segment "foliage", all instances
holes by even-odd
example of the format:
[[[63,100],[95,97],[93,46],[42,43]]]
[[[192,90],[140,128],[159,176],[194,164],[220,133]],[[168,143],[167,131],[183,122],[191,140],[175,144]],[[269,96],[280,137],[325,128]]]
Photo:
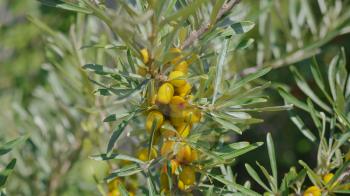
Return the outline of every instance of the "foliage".
[[[39,0],[39,4],[33,4],[25,23],[15,29],[11,28],[12,22],[0,22],[0,41],[5,40],[8,47],[1,49],[11,55],[0,55],[0,61],[15,65],[2,74],[5,82],[1,85],[0,98],[6,112],[0,115],[0,127],[6,132],[0,135],[1,142],[11,136],[26,135],[0,146],[0,156],[12,150],[11,157],[4,156],[5,163],[0,175],[1,194],[30,195],[178,195],[186,194],[204,195],[332,195],[349,192],[349,122],[348,99],[350,91],[346,60],[346,50],[342,49],[330,62],[321,58],[326,45],[339,36],[349,33],[349,3],[345,1],[310,1],[296,0],[283,2],[276,0],[247,1],[231,0],[172,0],[168,1],[138,0],[133,1],[59,0]],[[267,155],[270,165],[268,169],[263,166],[266,161],[253,157],[260,172],[251,163],[245,163],[246,172],[233,169],[243,158],[256,151],[264,144],[257,139],[244,137],[258,127],[267,132],[264,121],[271,112],[278,114],[288,112],[297,129],[317,148],[316,165],[309,159],[299,161],[299,166],[292,166],[287,173],[281,169],[278,150],[269,132],[266,137]],[[288,66],[298,88],[307,98],[303,99],[296,95],[292,86],[268,80],[279,73],[276,69]],[[15,40],[12,31],[22,35],[27,29],[28,39]],[[315,85],[311,85],[306,73],[299,65],[309,68]],[[32,57],[35,67],[23,66],[23,62]],[[284,104],[274,102],[277,91],[284,100]],[[56,23],[58,16],[72,16],[68,19]],[[320,63],[329,65],[326,75]],[[242,178],[246,173],[251,177],[245,183]],[[0,8],[9,6],[10,2],[0,3]],[[16,58],[16,54],[22,52],[23,60]],[[16,83],[16,72],[23,83]],[[31,50],[38,45],[43,46],[42,50]],[[275,119],[273,127],[282,124]],[[19,143],[25,144],[13,149],[14,145]],[[283,83],[289,79],[281,76]],[[53,11],[45,14],[45,8]]]

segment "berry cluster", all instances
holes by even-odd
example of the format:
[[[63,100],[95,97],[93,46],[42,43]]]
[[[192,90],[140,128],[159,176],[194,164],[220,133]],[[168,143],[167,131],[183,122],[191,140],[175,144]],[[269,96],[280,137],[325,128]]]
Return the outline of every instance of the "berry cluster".
[[[157,82],[157,92],[152,98],[150,109],[153,108],[148,112],[145,125],[145,129],[149,134],[153,134],[153,144],[158,144],[160,148],[160,156],[166,160],[162,168],[160,177],[161,189],[164,192],[169,192],[171,187],[169,180],[171,179],[172,184],[176,184],[179,190],[183,191],[188,190],[195,182],[195,169],[192,163],[198,159],[198,152],[185,142],[184,138],[188,137],[194,124],[201,120],[201,110],[192,104],[193,96],[191,95],[192,85],[186,79],[189,67],[187,62],[183,58],[179,49],[173,48],[169,51],[177,56],[168,63],[172,69],[166,79]],[[155,147],[152,147],[151,152],[146,149],[142,149],[138,154],[138,159],[145,161],[156,158],[158,154]],[[149,56],[147,50],[142,50],[141,53],[144,63],[147,64],[149,60]],[[169,173],[167,168],[172,169]]]

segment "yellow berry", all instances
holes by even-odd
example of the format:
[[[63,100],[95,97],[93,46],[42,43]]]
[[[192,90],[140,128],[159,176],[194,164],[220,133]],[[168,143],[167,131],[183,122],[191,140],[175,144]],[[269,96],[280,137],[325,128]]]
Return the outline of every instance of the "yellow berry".
[[[183,182],[184,181],[179,180],[178,183],[178,188],[183,191],[185,190],[185,186]]]
[[[172,153],[173,152],[173,148],[175,143],[174,141],[170,141],[168,140],[164,142],[161,148],[161,156],[166,156]]]
[[[179,96],[173,96],[170,102],[170,107],[173,113],[174,112],[175,112],[185,109],[187,104],[186,100],[183,97]]]
[[[182,59],[181,50],[178,48],[170,48],[169,50],[171,54],[172,52],[172,56],[173,56],[175,57],[171,60],[171,64],[175,65]]]
[[[121,194],[119,190],[120,189],[115,189],[113,190],[108,192],[108,196],[121,196]]]
[[[197,150],[192,149],[191,152],[191,162],[198,160],[198,154]]]
[[[165,191],[169,190],[169,183],[167,174],[162,172],[160,176],[160,183],[161,191]]]
[[[186,109],[183,113],[185,114],[183,114],[185,122],[192,123],[198,123],[200,121],[201,117],[201,113],[200,109],[196,108],[190,108]]]
[[[147,49],[145,48],[140,51],[143,61],[143,63],[147,64],[149,61],[149,54]]]
[[[177,127],[184,123],[184,118],[182,117],[182,113],[181,111],[179,112],[172,112],[170,115],[170,120],[172,125],[176,127]]]
[[[182,87],[177,87],[175,90],[175,91],[179,96],[184,97],[190,93],[192,87],[191,86],[187,81],[185,84],[186,85],[180,86]]]
[[[180,87],[186,84],[186,80],[180,78],[183,78],[185,76],[184,72],[180,71],[173,71],[171,72],[170,73],[168,78],[171,84],[176,87]]]
[[[184,166],[179,176],[179,180],[183,182],[185,186],[186,185],[193,185],[195,182],[195,173],[194,169],[188,166]]]
[[[180,63],[176,64],[175,63],[174,71],[180,71],[186,74],[188,73],[188,63],[185,61],[181,61]]]
[[[309,186],[311,187],[307,188],[303,195],[304,196],[321,196],[321,191],[319,187],[315,186]]]
[[[121,181],[117,178],[114,179],[108,183],[108,190],[110,191],[114,191],[112,190],[118,189],[120,182]]]
[[[185,144],[186,145],[181,146],[179,150],[176,155],[176,160],[181,163],[190,163],[192,161],[191,152],[192,151],[190,146]]]
[[[333,173],[330,173],[326,174],[323,178],[323,180],[325,183],[326,184],[333,178],[334,174]]]
[[[162,104],[168,104],[171,100],[174,94],[174,86],[173,88],[172,84],[168,83],[165,83],[161,85],[158,91],[157,96],[157,101]]]
[[[140,159],[142,161],[149,161],[147,160],[153,159],[157,157],[157,152],[153,147],[151,150],[150,159],[149,158],[148,153],[148,149],[146,148],[141,149],[137,154],[139,160]]]
[[[164,119],[164,117],[162,113],[158,111],[154,110],[150,112],[147,117],[146,122],[146,129],[150,134],[152,131],[152,126],[154,121],[156,121],[157,125],[156,123],[156,129],[159,129],[163,123]]]
[[[176,135],[176,131],[168,120],[165,120],[161,128],[160,127],[160,132],[164,138],[168,138]]]
[[[177,132],[183,137],[187,137],[189,134],[191,129],[191,125],[190,125],[186,123],[184,123],[180,124],[177,128]]]

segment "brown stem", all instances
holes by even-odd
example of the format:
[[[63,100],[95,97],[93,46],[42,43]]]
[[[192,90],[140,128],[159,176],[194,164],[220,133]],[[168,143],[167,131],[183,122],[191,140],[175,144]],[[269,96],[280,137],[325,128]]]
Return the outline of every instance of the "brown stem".
[[[210,24],[210,22],[209,22],[202,24],[202,25],[199,29],[192,32],[191,32],[189,36],[184,42],[180,48],[183,49],[187,48],[189,46],[194,42],[200,38],[204,33],[210,29],[213,24]],[[215,21],[215,23],[218,21],[229,11],[236,5],[241,1],[239,0],[233,0],[226,2],[219,11]]]

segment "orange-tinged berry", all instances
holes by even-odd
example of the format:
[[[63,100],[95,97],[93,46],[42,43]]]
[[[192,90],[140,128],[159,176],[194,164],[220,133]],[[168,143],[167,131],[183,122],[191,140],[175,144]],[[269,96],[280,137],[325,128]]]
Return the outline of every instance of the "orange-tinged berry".
[[[140,51],[142,57],[143,63],[147,64],[149,61],[149,54],[147,49],[145,48]]]
[[[173,151],[174,146],[175,142],[174,141],[170,141],[168,140],[164,142],[161,148],[161,156],[166,156],[170,155]]]
[[[163,83],[165,84],[162,84],[158,90],[157,97],[157,101],[162,104],[168,104],[171,100],[174,94],[174,86],[173,88],[172,84],[168,83]]]
[[[198,160],[198,154],[197,150],[193,149],[192,148],[191,155],[191,162]]]
[[[192,160],[191,155],[191,151],[192,151],[190,146],[185,144],[186,145],[182,145],[176,155],[176,160],[181,163],[190,163]]]
[[[168,138],[176,135],[176,131],[168,120],[165,120],[161,128],[160,127],[160,131],[161,135],[165,138]]]
[[[162,113],[158,111],[154,110],[150,112],[147,117],[146,122],[146,130],[150,133],[152,132],[152,128],[153,122],[156,122],[156,129],[159,129],[163,123],[164,119],[164,117]]]
[[[323,180],[326,184],[333,178],[334,174],[333,173],[329,173],[323,176]]]
[[[121,196],[121,194],[119,190],[120,189],[115,189],[113,190],[108,192],[108,196]]]
[[[186,123],[184,123],[180,124],[177,128],[177,132],[183,137],[187,137],[189,134],[191,129],[191,125]]]
[[[171,174],[175,174],[176,171],[179,165],[179,163],[174,159],[170,160],[170,162]],[[162,172],[168,173],[167,172],[167,164],[165,164],[164,166],[163,164],[163,168]]]
[[[176,71],[180,71],[186,74],[188,73],[188,67],[189,67],[187,62],[185,61],[181,61],[181,62],[175,65],[174,70]]]
[[[319,187],[315,186],[311,186],[307,188],[303,195],[304,196],[321,196],[321,191]]]
[[[148,161],[148,160],[152,159],[156,158],[157,156],[157,151],[153,148],[151,149],[150,158],[150,159],[149,158],[148,153],[148,149],[146,148],[141,149],[137,154],[139,160],[140,159],[142,161]]]
[[[195,173],[194,169],[188,166],[184,166],[179,176],[179,180],[181,180],[184,184],[185,185],[193,185],[195,182]]]
[[[188,95],[191,91],[191,87],[192,88],[190,84],[191,83],[186,82],[185,85],[181,86],[182,87],[177,87],[175,90],[175,91],[179,96],[184,97]]]
[[[186,84],[186,80],[183,79],[183,78],[185,75],[185,73],[181,71],[174,71],[170,72],[168,79],[172,85],[174,85],[176,87],[180,87]]]

